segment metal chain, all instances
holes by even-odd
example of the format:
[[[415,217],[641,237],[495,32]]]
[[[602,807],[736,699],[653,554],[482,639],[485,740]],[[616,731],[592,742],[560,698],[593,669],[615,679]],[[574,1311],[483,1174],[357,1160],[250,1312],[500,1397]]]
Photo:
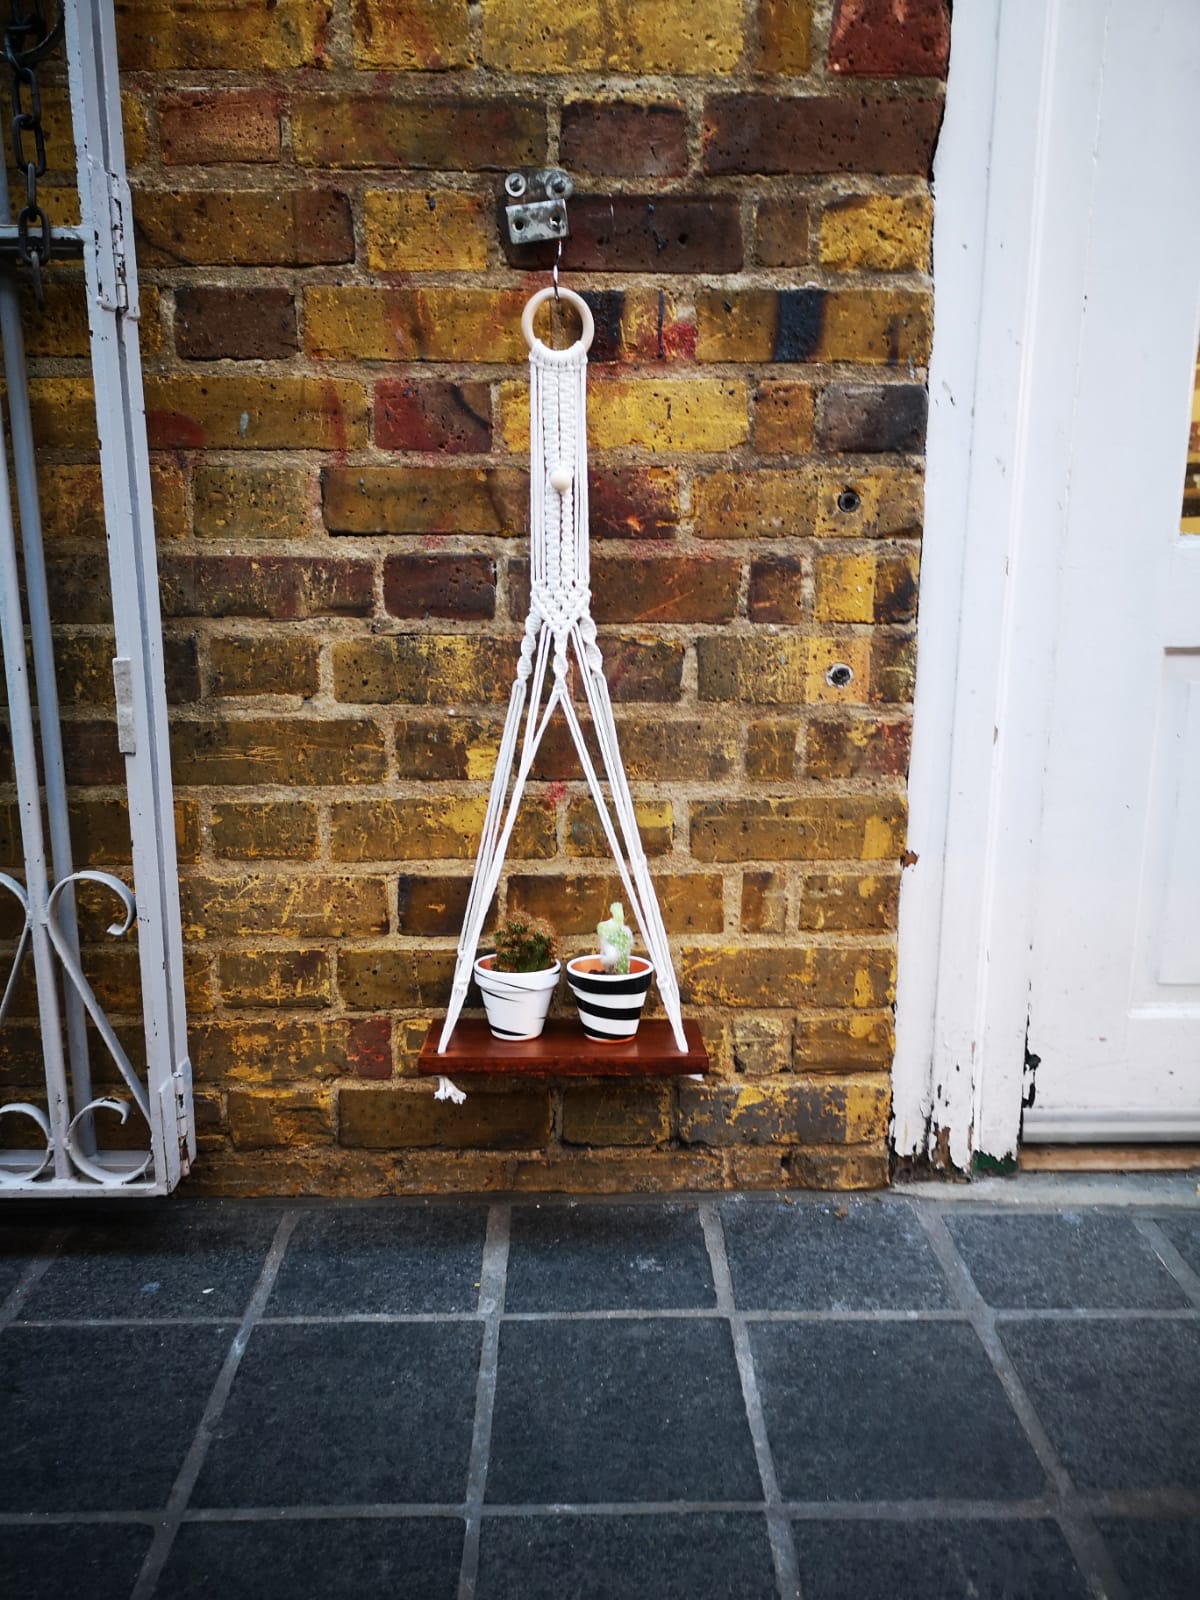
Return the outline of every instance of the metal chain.
[[[61,10],[53,24],[48,24],[42,0],[10,0],[10,20],[4,32],[4,53],[11,71],[13,114],[11,126],[12,150],[16,167],[25,177],[25,202],[17,217],[17,256],[31,271],[35,296],[39,307],[44,306],[42,273],[51,256],[53,242],[50,222],[38,199],[37,180],[46,173],[47,163],[37,65],[58,46],[63,36],[64,21]],[[32,137],[32,153],[26,143]]]

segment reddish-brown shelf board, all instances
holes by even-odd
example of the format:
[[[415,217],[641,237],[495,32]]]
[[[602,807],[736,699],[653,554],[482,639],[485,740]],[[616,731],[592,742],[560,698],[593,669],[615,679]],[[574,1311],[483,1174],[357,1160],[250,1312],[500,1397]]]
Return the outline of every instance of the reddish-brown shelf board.
[[[496,1039],[483,1019],[459,1020],[444,1055],[436,1052],[443,1022],[435,1021],[429,1029],[417,1060],[420,1075],[493,1075],[611,1077],[641,1077],[700,1074],[707,1071],[708,1055],[696,1022],[684,1021],[687,1051],[677,1050],[669,1024],[665,1019],[643,1020],[633,1040],[602,1044],[588,1039],[577,1022],[564,1019],[549,1019],[539,1039],[515,1041]]]

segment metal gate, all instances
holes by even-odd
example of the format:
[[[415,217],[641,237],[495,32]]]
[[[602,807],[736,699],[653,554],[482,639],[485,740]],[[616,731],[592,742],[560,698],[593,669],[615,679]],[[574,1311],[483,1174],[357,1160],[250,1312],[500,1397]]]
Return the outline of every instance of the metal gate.
[[[160,615],[137,321],[139,306],[121,122],[112,0],[62,0],[60,29],[46,26],[40,0],[28,0],[16,26],[28,35],[28,48],[10,53],[17,98],[13,131],[28,191],[18,224],[0,226],[0,324],[19,538],[7,473],[0,472],[0,617],[24,881],[0,872],[0,889],[16,899],[23,922],[0,1000],[0,1024],[10,1015],[26,964],[33,968],[45,1094],[8,1100],[0,1086],[0,1196],[169,1192],[187,1170],[195,1150],[183,999],[183,969]],[[52,635],[15,261],[21,255],[38,279],[53,250],[83,255],[115,639],[115,736],[125,761],[133,887],[110,872],[77,867],[73,861]],[[139,1072],[89,984],[77,917],[77,886],[112,899],[111,937],[124,938],[136,924],[145,1054],[145,1070]],[[65,33],[81,226],[51,230],[36,200],[36,180],[45,165],[38,115],[36,61],[58,32]],[[0,163],[0,217],[10,217],[7,179]],[[0,1025],[0,1071],[8,1051]]]

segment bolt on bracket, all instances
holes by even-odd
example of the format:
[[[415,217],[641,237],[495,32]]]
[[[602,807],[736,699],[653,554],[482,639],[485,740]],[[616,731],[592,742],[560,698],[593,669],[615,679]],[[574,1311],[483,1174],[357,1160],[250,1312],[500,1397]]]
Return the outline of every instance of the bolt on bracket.
[[[505,217],[509,242],[516,246],[566,238],[570,233],[566,202],[573,192],[573,181],[565,171],[555,168],[514,171],[506,177],[504,187],[507,198]]]

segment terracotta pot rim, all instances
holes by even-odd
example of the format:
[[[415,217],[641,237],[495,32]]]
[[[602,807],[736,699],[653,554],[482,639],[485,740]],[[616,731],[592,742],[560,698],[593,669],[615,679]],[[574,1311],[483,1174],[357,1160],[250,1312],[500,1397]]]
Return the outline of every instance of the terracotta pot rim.
[[[591,953],[572,958],[567,964],[568,971],[595,977],[627,978],[641,975],[647,972],[653,972],[653,964],[646,958],[638,956],[630,956],[630,971],[626,974],[605,972],[601,965],[601,957],[597,954]],[[585,966],[585,962],[595,964]]]

